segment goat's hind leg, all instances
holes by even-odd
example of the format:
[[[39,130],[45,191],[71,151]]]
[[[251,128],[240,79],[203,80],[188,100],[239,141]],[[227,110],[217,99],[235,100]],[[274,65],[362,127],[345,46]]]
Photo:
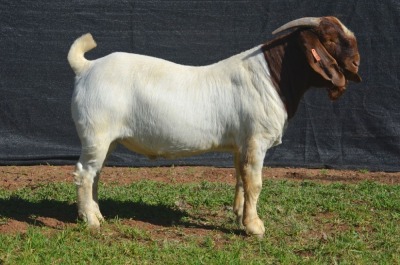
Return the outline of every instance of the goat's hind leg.
[[[244,193],[243,184],[240,167],[240,154],[235,152],[234,157],[234,161],[236,178],[235,195],[233,205],[233,209],[235,216],[236,214],[237,223],[239,227],[243,228],[243,218],[244,198]]]
[[[74,173],[75,177],[75,182],[77,186],[77,201],[79,217],[83,219],[87,223],[89,227],[97,228],[100,226],[100,222],[104,219],[100,211],[97,199],[97,186],[99,175],[109,149],[109,144],[99,141],[102,144],[96,145],[83,145],[82,149],[82,153]]]

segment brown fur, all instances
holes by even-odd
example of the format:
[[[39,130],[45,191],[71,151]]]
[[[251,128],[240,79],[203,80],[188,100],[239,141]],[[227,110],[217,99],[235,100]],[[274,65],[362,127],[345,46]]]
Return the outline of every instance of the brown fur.
[[[324,87],[328,88],[329,96],[332,100],[336,100],[344,93],[348,80],[360,83],[361,79],[357,73],[360,60],[357,44],[354,34],[347,29],[337,18],[331,17],[324,17],[318,27],[314,28],[300,28],[290,33],[277,38],[267,43],[262,47],[265,58],[269,66],[273,82],[285,105],[288,113],[289,118],[293,117],[297,109],[300,100],[304,93],[311,87]],[[315,49],[321,59],[317,60],[310,50]]]

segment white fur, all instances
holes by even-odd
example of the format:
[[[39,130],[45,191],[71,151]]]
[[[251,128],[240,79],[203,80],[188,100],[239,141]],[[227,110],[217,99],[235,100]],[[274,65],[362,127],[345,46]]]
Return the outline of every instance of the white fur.
[[[86,216],[97,216],[102,219],[97,203],[97,180],[99,172],[107,155],[112,149],[115,143],[120,143],[135,152],[154,158],[159,156],[169,158],[191,155],[211,151],[226,151],[234,153],[238,179],[234,208],[240,222],[244,224],[248,233],[260,235],[264,233],[262,222],[258,217],[255,207],[261,186],[261,169],[266,150],[280,142],[287,118],[285,108],[271,81],[271,77],[260,46],[211,65],[197,67],[180,65],[165,60],[141,55],[117,52],[93,61],[86,60],[82,55],[96,45],[90,35],[84,35],[71,46],[68,59],[77,76],[72,102],[72,114],[82,145],[82,154],[76,170],[78,189],[78,205],[80,214],[93,226],[98,226],[98,221],[92,221]],[[88,184],[79,185],[83,178],[89,180]],[[245,212],[248,216],[243,216],[243,207],[249,207]],[[88,193],[93,189],[93,199]],[[243,182],[247,183],[243,191]]]

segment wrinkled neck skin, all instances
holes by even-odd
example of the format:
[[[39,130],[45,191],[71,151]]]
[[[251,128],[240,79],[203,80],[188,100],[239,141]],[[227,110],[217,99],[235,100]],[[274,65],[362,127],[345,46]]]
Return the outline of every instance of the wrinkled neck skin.
[[[324,85],[324,81],[310,67],[297,39],[298,34],[294,33],[282,36],[269,42],[262,46],[263,53],[269,67],[273,83],[283,102],[286,108],[289,119],[293,117],[298,107],[300,101],[305,92],[312,86],[316,86],[319,87]]]

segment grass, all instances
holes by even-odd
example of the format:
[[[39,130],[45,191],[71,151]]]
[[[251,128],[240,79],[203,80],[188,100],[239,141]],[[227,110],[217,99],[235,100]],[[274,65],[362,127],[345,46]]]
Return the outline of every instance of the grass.
[[[236,227],[231,209],[234,191],[233,186],[222,184],[205,182],[193,184],[168,184],[149,181],[140,181],[127,186],[107,185],[100,186],[101,209],[107,220],[100,232],[88,231],[83,223],[56,229],[41,224],[39,216],[52,218],[68,223],[75,223],[75,186],[66,183],[43,185],[30,189],[26,188],[14,191],[0,190],[0,226],[12,219],[30,223],[26,233],[0,234],[0,264],[400,264],[400,186],[365,182],[357,184],[341,184],[335,183],[327,185],[312,182],[278,181],[265,181],[259,204],[259,214],[265,222],[266,234],[262,240],[244,236]],[[141,226],[132,225],[132,221],[142,222]]]
[[[329,172],[329,170],[327,169],[321,169],[320,171],[321,175],[327,175]]]
[[[358,171],[363,174],[365,174],[369,173],[369,170],[367,169],[359,169]]]

